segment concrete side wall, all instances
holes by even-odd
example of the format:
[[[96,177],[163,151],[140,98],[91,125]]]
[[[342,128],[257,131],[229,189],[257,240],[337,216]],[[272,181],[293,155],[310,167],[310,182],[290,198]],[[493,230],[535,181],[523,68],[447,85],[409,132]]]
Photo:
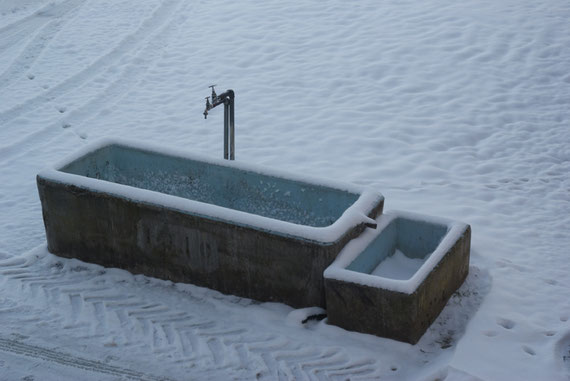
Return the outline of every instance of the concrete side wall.
[[[361,233],[362,227],[356,228],[349,232],[337,242],[327,245],[286,237],[232,224],[189,215],[184,213],[120,198],[38,178],[38,187],[42,204],[49,251],[60,256],[76,258],[109,267],[118,267],[126,270],[176,282],[190,283],[215,289],[225,293],[237,295],[263,301],[279,301],[295,307],[312,306],[325,306],[323,271],[335,258],[346,242]],[[370,214],[374,216],[382,211],[381,204]]]
[[[428,275],[417,291],[418,316],[416,317],[415,330],[416,339],[413,343],[419,340],[423,334],[427,329],[439,315],[453,293],[462,285],[468,274],[469,269],[471,234],[471,229],[469,225],[463,234],[454,245],[446,254],[439,263]]]
[[[437,317],[451,296],[462,284],[468,273],[470,246],[471,230],[468,228],[456,243],[446,254],[413,294],[408,294],[331,279],[325,279],[328,323],[350,330],[367,333],[415,344]]]
[[[366,333],[402,341],[411,342],[410,331],[414,322],[414,318],[417,314],[417,308],[413,297],[409,295],[332,279],[325,279],[328,324],[335,325],[351,331]]]

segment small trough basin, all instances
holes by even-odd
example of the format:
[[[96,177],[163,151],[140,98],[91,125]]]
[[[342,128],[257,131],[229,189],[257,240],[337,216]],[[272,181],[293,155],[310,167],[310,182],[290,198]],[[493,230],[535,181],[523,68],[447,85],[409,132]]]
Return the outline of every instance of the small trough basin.
[[[346,245],[337,258],[324,272],[325,282],[328,322],[346,329],[381,336],[415,344],[439,314],[452,294],[460,287],[468,273],[470,246],[470,226],[460,222],[396,211],[386,213],[377,218],[378,229],[367,231]]]
[[[40,173],[37,178],[49,251],[60,256],[70,257],[173,281],[197,284],[227,293],[264,301],[279,301],[295,307],[325,306],[323,271],[334,259],[347,242],[359,235],[382,211],[384,197],[380,193],[347,184],[313,179],[233,161],[211,159],[141,143],[118,140],[102,140],[83,149],[55,166]]]

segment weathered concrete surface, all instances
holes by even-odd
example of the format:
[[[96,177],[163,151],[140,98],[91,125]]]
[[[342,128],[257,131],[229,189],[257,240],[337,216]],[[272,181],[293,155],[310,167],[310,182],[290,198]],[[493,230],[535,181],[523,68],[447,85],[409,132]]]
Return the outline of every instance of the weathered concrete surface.
[[[443,257],[439,263],[412,294],[392,291],[385,289],[372,287],[334,279],[325,278],[328,323],[339,326],[348,330],[372,334],[414,344],[418,341],[440,313],[451,296],[462,284],[468,273],[470,249],[471,230],[468,225],[464,232],[452,247]]]
[[[190,283],[215,289],[225,293],[237,295],[263,301],[274,301],[286,303],[294,307],[315,306],[325,307],[323,271],[335,258],[338,253],[347,242],[361,233],[365,226],[361,225],[349,231],[334,243],[326,244],[281,235],[192,215],[158,206],[126,199],[101,192],[92,191],[72,185],[55,182],[39,177],[37,181],[43,212],[49,251],[57,255],[95,263],[105,266],[122,268],[132,272],[177,282]],[[368,215],[373,218],[382,212],[383,200]]]

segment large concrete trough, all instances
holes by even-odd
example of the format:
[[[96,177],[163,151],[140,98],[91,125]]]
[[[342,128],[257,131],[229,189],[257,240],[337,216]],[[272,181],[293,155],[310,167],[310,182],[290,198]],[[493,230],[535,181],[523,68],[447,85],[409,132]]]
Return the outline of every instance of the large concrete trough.
[[[388,212],[377,218],[378,230],[368,231],[346,245],[335,261],[324,273],[325,278],[328,322],[346,329],[381,336],[415,344],[440,313],[450,297],[463,282],[468,273],[471,231],[469,226],[463,223],[403,212]]]
[[[37,177],[49,251],[55,254],[179,282],[187,282],[262,301],[280,301],[295,307],[310,306],[325,306],[323,272],[349,240],[358,236],[382,211],[384,197],[379,193],[340,183],[317,181],[239,163],[199,157],[142,144],[115,140],[105,140],[87,147],[53,168],[41,172]]]

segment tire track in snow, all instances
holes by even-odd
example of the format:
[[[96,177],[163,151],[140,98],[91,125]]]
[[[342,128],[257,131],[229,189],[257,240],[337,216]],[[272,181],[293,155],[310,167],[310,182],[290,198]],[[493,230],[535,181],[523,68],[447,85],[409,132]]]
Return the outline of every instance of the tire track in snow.
[[[20,43],[23,39],[27,39],[30,35],[42,25],[48,22],[49,18],[60,18],[77,6],[78,0],[66,0],[56,4],[51,2],[30,14],[1,28],[0,29],[0,51],[4,50],[12,46]]]
[[[104,71],[123,57],[137,48],[142,43],[152,36],[153,33],[163,25],[171,21],[175,15],[175,11],[180,4],[180,0],[164,0],[151,16],[142,23],[137,30],[128,35],[109,52],[101,56],[84,69],[52,87],[41,94],[0,113],[0,124],[4,124],[13,119],[40,106],[45,103],[52,101],[73,90],[79,87]]]
[[[5,290],[19,290],[24,300],[32,298],[30,282],[52,295],[55,289],[60,297],[49,302],[46,307],[54,316],[50,321],[67,332],[84,340],[117,339],[125,346],[151,352],[163,366],[184,366],[190,364],[198,370],[207,372],[223,370],[229,374],[248,372],[251,376],[269,380],[280,379],[315,380],[345,378],[353,376],[376,377],[380,365],[371,358],[356,357],[344,348],[327,346],[321,347],[296,342],[292,339],[233,321],[224,316],[216,319],[217,311],[210,301],[198,298],[193,305],[188,308],[152,297],[146,298],[145,287],[130,282],[114,285],[103,271],[90,265],[73,267],[69,261],[45,254],[35,263],[10,260],[0,263]],[[47,272],[58,275],[59,279],[48,277],[44,281],[38,280]],[[180,292],[173,289],[161,291],[175,295]],[[27,270],[26,275],[12,269]]]
[[[50,16],[55,19],[35,31],[35,35],[19,55],[8,67],[4,72],[0,74],[0,88],[9,86],[12,83],[23,78],[23,74],[29,69],[45,48],[50,42],[69,21],[73,20],[78,11],[84,3],[84,0],[70,0],[61,4],[56,13],[51,12]],[[73,16],[66,17],[68,14]]]
[[[30,357],[71,367],[78,368],[82,370],[138,380],[161,381],[167,381],[167,379],[150,375],[136,371],[107,364],[72,355],[56,350],[23,343],[19,341],[0,337],[0,350],[23,356]]]
[[[159,27],[155,35],[151,37],[146,45],[139,48],[137,53],[124,68],[119,76],[113,81],[78,108],[68,111],[64,119],[50,124],[31,133],[17,140],[0,148],[0,161],[5,162],[15,160],[24,156],[31,150],[37,150],[39,146],[50,146],[55,139],[59,139],[62,128],[74,127],[70,129],[77,134],[80,138],[85,139],[87,135],[76,131],[75,127],[84,124],[98,116],[104,110],[120,101],[139,80],[142,74],[147,71],[153,62],[160,54],[163,42],[177,25],[178,18],[174,16],[185,12],[189,4],[184,2],[175,7],[175,10],[170,12],[174,15]],[[111,66],[97,76],[89,80],[92,81],[99,77],[105,80],[107,76],[106,71],[114,67]],[[134,46],[133,50],[138,50]],[[71,92],[76,89],[70,89]]]
[[[72,131],[82,139],[86,138],[86,134],[76,131],[75,127],[81,125],[95,118],[104,110],[120,101],[139,80],[142,74],[150,67],[152,63],[160,54],[163,42],[177,25],[178,18],[174,16],[185,12],[189,4],[185,2],[179,3],[171,12],[172,16],[158,28],[157,32],[150,38],[147,44],[141,47],[132,47],[137,53],[124,68],[119,76],[113,81],[78,108],[68,111],[64,119],[59,120],[20,138],[16,141],[0,148],[0,161],[5,162],[15,160],[24,156],[31,150],[36,150],[41,146],[50,146],[54,139],[59,139],[62,128],[66,129],[72,127]],[[106,80],[108,70],[114,68],[111,66],[89,80],[90,82],[99,78]],[[71,88],[69,92],[76,90]]]

